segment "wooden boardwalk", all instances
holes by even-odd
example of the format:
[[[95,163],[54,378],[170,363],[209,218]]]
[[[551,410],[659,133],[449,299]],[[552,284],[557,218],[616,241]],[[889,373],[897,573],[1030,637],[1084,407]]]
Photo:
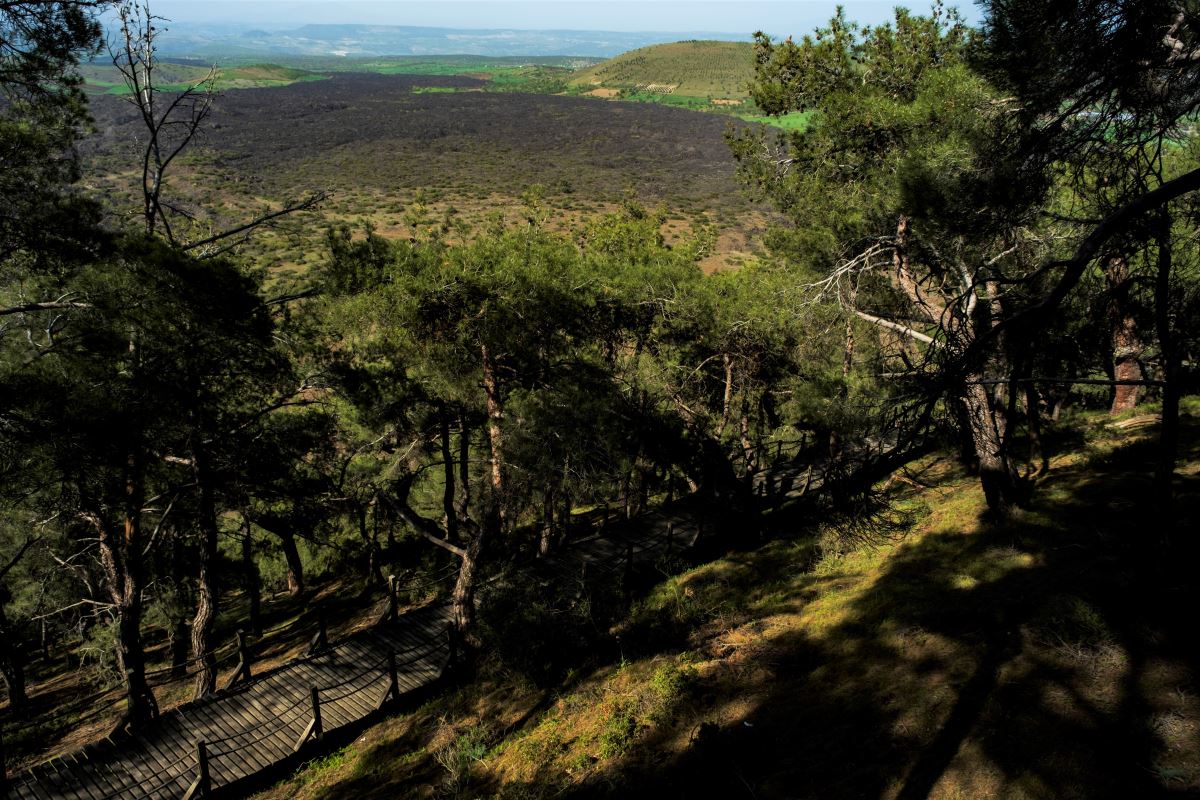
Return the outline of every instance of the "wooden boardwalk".
[[[318,699],[321,730],[327,734],[368,717],[393,697],[390,661],[394,661],[399,696],[430,685],[443,675],[451,651],[447,632],[451,613],[447,603],[436,603],[343,639],[324,650],[253,677],[250,681],[162,714],[142,734],[113,736],[13,777],[8,796],[25,800],[115,800],[119,798],[179,799],[188,795],[201,796],[199,742],[204,742],[211,791],[235,784],[291,757],[313,735],[313,688]]]
[[[115,800],[123,798],[177,800],[231,787],[295,756],[317,731],[327,734],[366,719],[386,705],[387,701],[429,686],[443,676],[451,657],[449,602],[439,601],[348,637],[320,651],[265,672],[233,688],[166,712],[138,735],[118,734],[13,776],[6,796],[20,800]],[[538,561],[541,568],[563,578],[592,581],[685,554],[709,531],[708,510],[683,503],[606,525],[601,533],[578,540]],[[815,482],[811,471],[791,470],[772,479],[772,490],[783,496],[802,496]],[[391,682],[394,662],[396,683]]]

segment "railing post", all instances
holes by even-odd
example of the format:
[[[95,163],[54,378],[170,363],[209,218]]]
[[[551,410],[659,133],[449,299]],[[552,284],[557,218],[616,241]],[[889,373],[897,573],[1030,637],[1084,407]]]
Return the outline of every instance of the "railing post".
[[[312,736],[315,738],[321,738],[323,730],[320,705],[319,690],[315,685],[311,690],[313,721],[313,727]]]
[[[396,576],[393,574],[388,576],[389,619],[394,622],[398,619],[398,608],[396,580]]]
[[[318,630],[310,642],[308,653],[311,654],[324,649],[328,648],[328,640],[326,622],[322,611],[319,607],[316,612],[317,618]]]
[[[242,628],[236,631],[237,643],[241,665],[240,674],[241,678],[246,680],[250,679],[252,675],[251,668],[251,659],[246,640],[246,633]]]
[[[388,667],[390,683],[389,691],[389,695],[393,701],[397,701],[400,695],[398,683],[398,675],[395,654],[395,650],[390,650],[388,656]]]
[[[197,761],[198,775],[196,796],[203,798],[209,798],[211,790],[211,781],[208,757],[207,745],[204,740],[197,741]]]

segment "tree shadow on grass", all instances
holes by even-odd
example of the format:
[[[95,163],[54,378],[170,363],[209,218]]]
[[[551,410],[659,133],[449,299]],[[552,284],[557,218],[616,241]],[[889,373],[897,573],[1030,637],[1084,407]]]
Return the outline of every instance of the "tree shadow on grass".
[[[738,681],[741,713],[710,715],[735,721],[701,726],[683,754],[656,765],[629,759],[563,796],[819,798],[1031,797],[1128,798],[1200,796],[1200,739],[1195,696],[1200,653],[1190,610],[1200,606],[1200,593],[1188,574],[1194,561],[1155,548],[1166,521],[1145,506],[1153,444],[1136,442],[1052,475],[1031,512],[1010,524],[981,526],[973,536],[948,527],[901,545],[840,622],[819,635],[793,630],[772,637]],[[1195,519],[1200,482],[1195,476],[1180,479],[1178,517]]]
[[[635,615],[624,643],[636,657],[691,648],[707,654],[713,664],[693,691],[664,712],[679,724],[649,727],[625,755],[594,765],[582,783],[551,764],[531,782],[486,787],[503,798],[575,797],[734,798],[1135,798],[1200,796],[1200,704],[1197,678],[1200,650],[1191,610],[1200,606],[1200,591],[1191,576],[1192,552],[1158,550],[1166,521],[1146,506],[1153,445],[1136,442],[1050,473],[1027,513],[1003,526],[979,520],[980,502],[965,492],[944,495],[925,535],[901,542],[879,566],[848,555],[833,564],[817,564],[804,544],[729,556],[676,588],[712,603],[664,628]],[[360,760],[355,775],[331,785],[321,797],[433,795],[444,774],[427,755],[396,772],[397,759],[431,745],[427,733],[375,747]],[[1200,511],[1200,477],[1190,473],[1179,480],[1179,531]],[[695,634],[716,617],[725,617],[722,630],[758,630],[758,637],[739,646],[720,633],[699,641]],[[804,625],[771,623],[800,609]],[[1196,429],[1191,425],[1189,458],[1196,458]],[[687,746],[670,745],[685,725]],[[787,579],[787,590],[772,590],[770,583]]]

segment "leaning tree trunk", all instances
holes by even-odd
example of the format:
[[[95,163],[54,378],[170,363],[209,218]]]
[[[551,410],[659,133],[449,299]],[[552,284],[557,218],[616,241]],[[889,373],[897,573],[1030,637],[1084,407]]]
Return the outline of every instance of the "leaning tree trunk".
[[[1108,317],[1111,341],[1114,381],[1142,381],[1143,375],[1140,363],[1143,347],[1138,332],[1137,324],[1132,312],[1129,299],[1130,283],[1128,261],[1122,256],[1111,256],[1106,263],[1105,275],[1109,291]],[[1110,408],[1110,414],[1116,415],[1135,408],[1139,399],[1140,385],[1125,383],[1117,383]]]
[[[502,431],[503,411],[495,364],[486,345],[481,345],[481,361],[483,382],[486,398],[488,436],[490,448],[490,488],[483,525],[478,526],[470,542],[460,552],[460,569],[452,595],[452,609],[455,627],[466,643],[474,646],[480,643],[473,631],[475,616],[475,595],[480,555],[484,549],[485,541],[501,533],[504,527],[503,494],[504,487],[503,470],[503,435]]]
[[[298,598],[302,596],[305,590],[305,583],[303,563],[296,543],[294,534],[289,530],[274,531],[280,540],[287,567],[287,581],[289,595],[294,598]]]
[[[213,637],[218,606],[217,568],[219,531],[215,505],[215,494],[206,453],[197,446],[194,456],[194,472],[199,491],[199,525],[200,541],[197,589],[197,605],[191,633],[192,657],[198,664],[193,693],[194,698],[204,697],[216,690],[217,668],[213,645]]]

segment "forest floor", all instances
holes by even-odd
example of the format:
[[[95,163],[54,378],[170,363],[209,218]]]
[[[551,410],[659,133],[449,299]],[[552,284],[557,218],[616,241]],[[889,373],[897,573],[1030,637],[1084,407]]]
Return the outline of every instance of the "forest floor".
[[[868,527],[811,524],[812,512],[798,507],[772,515],[768,544],[735,552],[662,581],[605,634],[616,645],[541,683],[513,657],[485,656],[474,681],[369,730],[351,745],[307,765],[260,800],[417,797],[894,798],[1128,798],[1200,796],[1200,640],[1195,636],[1194,609],[1200,606],[1191,558],[1200,502],[1200,401],[1187,402],[1174,524],[1149,505],[1157,429],[1153,424],[1114,430],[1105,415],[1079,414],[1050,432],[1051,468],[1038,481],[1032,505],[1004,524],[989,522],[977,482],[945,453],[917,461],[882,484],[892,501],[872,536]],[[528,651],[547,630],[529,632]]]

